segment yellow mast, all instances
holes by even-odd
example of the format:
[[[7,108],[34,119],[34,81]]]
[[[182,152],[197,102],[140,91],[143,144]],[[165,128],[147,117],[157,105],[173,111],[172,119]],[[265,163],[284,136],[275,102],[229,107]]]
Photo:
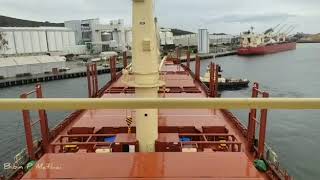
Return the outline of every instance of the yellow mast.
[[[160,56],[158,48],[156,22],[154,15],[154,0],[133,0],[133,27],[132,29],[133,33],[132,72],[134,77],[131,81],[127,82],[128,85],[135,87],[136,98],[158,98],[158,90],[160,85],[159,76],[159,66]],[[140,152],[155,152],[155,141],[158,137],[158,109],[137,109],[135,118],[136,124],[136,135],[139,142],[139,148]]]

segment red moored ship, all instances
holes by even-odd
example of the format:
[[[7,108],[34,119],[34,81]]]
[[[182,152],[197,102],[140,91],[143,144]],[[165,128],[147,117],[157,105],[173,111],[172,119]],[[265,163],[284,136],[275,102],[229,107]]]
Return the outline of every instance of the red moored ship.
[[[296,48],[296,44],[295,42],[291,42],[287,40],[287,34],[289,33],[279,33],[273,34],[274,30],[272,29],[267,30],[264,34],[255,34],[253,31],[253,27],[251,31],[245,32],[241,35],[240,42],[240,47],[237,51],[238,55],[261,55],[274,53],[297,49]]]
[[[292,50],[296,49],[296,43],[294,42],[287,42],[283,43],[273,44],[263,46],[255,47],[245,47],[237,49],[238,55],[261,55],[275,53],[285,51]]]

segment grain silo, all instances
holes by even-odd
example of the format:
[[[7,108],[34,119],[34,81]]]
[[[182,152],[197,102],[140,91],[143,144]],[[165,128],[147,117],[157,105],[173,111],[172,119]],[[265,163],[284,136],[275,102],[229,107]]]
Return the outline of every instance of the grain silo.
[[[202,54],[209,53],[209,37],[208,30],[206,29],[199,29],[198,34],[198,53]]]

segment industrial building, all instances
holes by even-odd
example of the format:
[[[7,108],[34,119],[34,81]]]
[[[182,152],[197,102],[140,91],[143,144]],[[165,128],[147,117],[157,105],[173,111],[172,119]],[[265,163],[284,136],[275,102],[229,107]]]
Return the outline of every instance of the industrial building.
[[[231,44],[233,39],[236,37],[233,35],[231,35],[223,33],[212,33],[214,34],[209,34],[210,44],[214,45],[227,44]]]
[[[173,41],[176,46],[182,46],[186,47],[191,46],[198,46],[198,34],[187,34],[189,35],[185,35],[175,36],[173,37]],[[209,34],[208,39],[209,37],[209,44],[212,45],[230,44],[235,37],[235,36],[227,34],[221,33],[215,33],[213,34]]]
[[[124,20],[113,20],[108,24],[101,24],[99,19],[89,19],[85,20],[74,20],[65,22],[65,27],[72,29],[75,33],[75,39],[77,44],[83,44],[92,45],[92,49],[97,53],[104,51],[114,50],[119,51],[123,51],[130,48],[132,43],[132,35],[131,28],[125,27]]]
[[[172,34],[171,29],[164,28],[160,28],[159,34],[160,36],[160,45],[163,46],[170,46],[174,45],[173,38],[173,32]]]
[[[7,47],[0,51],[0,55],[9,55],[32,54],[36,54],[41,53],[61,51],[62,52],[69,47],[73,47],[76,45],[75,38],[75,33],[70,29],[62,27],[0,27],[0,31],[8,42]]]
[[[124,20],[121,19],[117,20],[113,20],[108,23],[110,24],[101,24],[99,19],[88,19],[84,20],[74,20],[65,22],[65,27],[72,29],[75,33],[75,40],[77,44],[86,44],[89,46],[91,46],[95,53],[99,53],[105,51],[121,51],[130,50],[132,45],[132,33],[131,28],[124,25]],[[171,29],[161,28],[159,32],[160,32],[160,41],[162,46],[170,45],[174,45],[173,40],[173,35]]]
[[[175,36],[173,37],[173,41],[176,47],[177,46],[184,46],[182,47],[197,46],[198,44],[198,39],[197,41],[198,35],[196,34],[187,34],[189,35],[185,35]]]
[[[43,73],[56,72],[60,69],[61,69],[66,66],[65,65],[66,60],[64,57],[56,56],[22,56],[18,57],[14,57],[0,58],[0,78],[18,77],[20,76],[29,75],[33,75]]]

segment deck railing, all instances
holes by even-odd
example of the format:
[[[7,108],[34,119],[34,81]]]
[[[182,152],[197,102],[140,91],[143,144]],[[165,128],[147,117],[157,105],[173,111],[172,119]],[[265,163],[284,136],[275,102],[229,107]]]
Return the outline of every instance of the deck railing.
[[[69,110],[92,109],[165,109],[223,109],[255,109],[300,110],[315,110],[320,109],[320,98],[211,98],[166,98],[145,98],[115,99],[109,99],[103,98],[99,99],[81,98],[66,98],[20,99],[13,99],[7,98],[5,99],[0,99],[0,111],[15,110],[37,110],[41,109],[50,110]]]
[[[152,108],[159,109],[206,109],[204,108],[213,109],[285,109],[289,110],[306,109],[320,109],[320,98],[209,98],[205,99],[201,98],[180,99],[170,98],[158,98],[150,99],[146,98],[140,99],[135,98],[125,99],[107,99],[103,98],[99,99],[86,98],[74,99],[66,98],[68,99],[0,99],[0,111],[11,110],[25,110],[23,111],[32,110],[72,110],[95,109],[148,109]],[[276,177],[284,177],[284,179],[290,179],[286,172],[281,170],[280,166],[276,163],[270,162],[268,158],[264,158],[267,159],[273,171],[277,173]]]

